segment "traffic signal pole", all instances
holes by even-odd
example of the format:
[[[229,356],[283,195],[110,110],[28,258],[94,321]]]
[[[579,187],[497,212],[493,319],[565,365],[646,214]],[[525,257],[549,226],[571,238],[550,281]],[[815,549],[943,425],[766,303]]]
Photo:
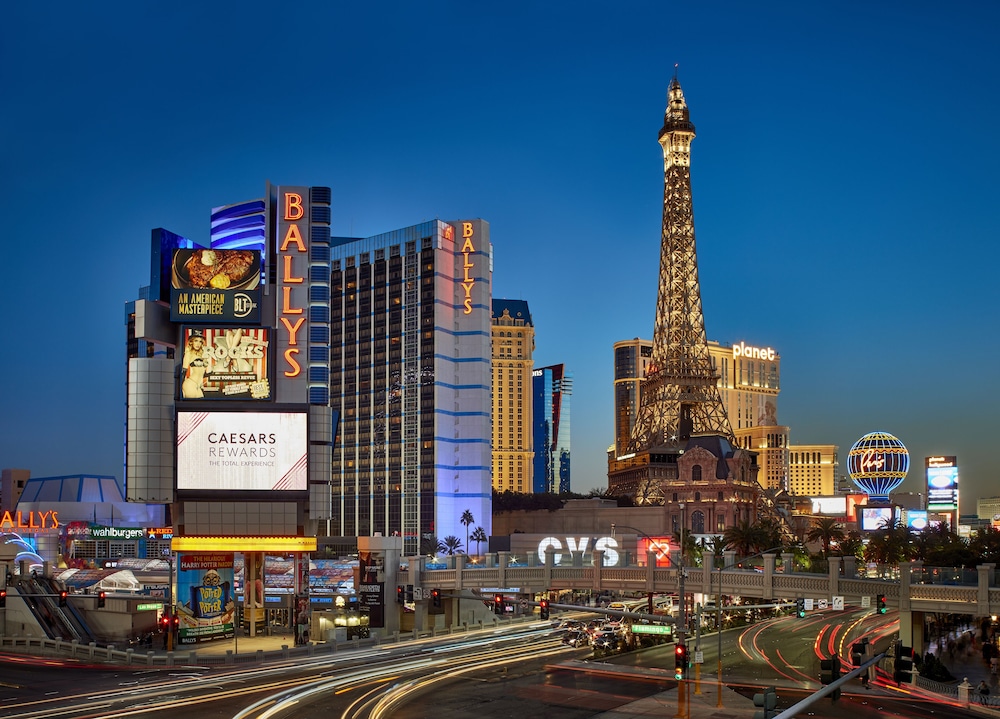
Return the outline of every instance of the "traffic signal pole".
[[[829,684],[790,707],[775,715],[772,719],[793,719],[818,700],[840,690],[842,686],[863,672],[867,672],[869,667],[875,665],[887,655],[883,652],[875,656],[863,664]]]

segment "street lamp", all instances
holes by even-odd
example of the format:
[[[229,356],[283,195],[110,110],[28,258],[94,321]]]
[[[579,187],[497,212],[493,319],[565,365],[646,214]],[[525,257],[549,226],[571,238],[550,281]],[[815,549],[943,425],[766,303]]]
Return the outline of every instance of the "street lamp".
[[[615,537],[616,528],[622,528],[634,531],[649,542],[647,549],[647,565],[655,566],[656,562],[654,558],[659,551],[660,547],[660,543],[652,537],[636,527],[611,523],[611,537]],[[653,613],[652,600],[653,595],[650,591],[647,595],[649,613]]]
[[[782,545],[764,550],[758,553],[738,560],[727,566],[720,566],[717,571],[718,579],[718,591],[716,595],[716,628],[718,640],[717,671],[718,696],[717,701],[717,707],[722,707],[722,644],[721,621],[721,585],[722,579],[721,572],[725,569],[730,569],[745,561],[766,555],[774,551],[784,549]]]

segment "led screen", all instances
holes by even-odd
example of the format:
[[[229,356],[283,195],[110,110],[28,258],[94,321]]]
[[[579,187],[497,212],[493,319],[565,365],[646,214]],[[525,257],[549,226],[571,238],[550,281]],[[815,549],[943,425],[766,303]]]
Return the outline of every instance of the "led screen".
[[[860,507],[861,513],[861,529],[864,531],[871,531],[883,529],[887,526],[891,526],[893,518],[893,511],[892,507],[869,507]]]
[[[929,510],[952,510],[957,508],[958,496],[958,466],[926,466],[928,500],[927,505]]]
[[[307,417],[306,413],[276,412],[201,412],[177,411],[177,489],[205,491],[307,491],[307,454],[308,450]]]
[[[183,332],[182,379],[180,391],[181,399],[269,400],[271,396],[269,377],[269,354],[270,330],[265,328],[226,328],[210,327],[198,328],[186,327]]]
[[[839,496],[835,497],[812,497],[812,514],[821,514],[841,516],[845,516],[847,512],[847,496]]]
[[[176,249],[172,256],[171,277],[171,321],[178,322],[219,324],[223,323],[246,324],[260,324],[260,288],[261,254],[258,250],[210,249]]]
[[[928,528],[928,512],[925,510],[906,510],[906,526],[913,531],[920,532]]]

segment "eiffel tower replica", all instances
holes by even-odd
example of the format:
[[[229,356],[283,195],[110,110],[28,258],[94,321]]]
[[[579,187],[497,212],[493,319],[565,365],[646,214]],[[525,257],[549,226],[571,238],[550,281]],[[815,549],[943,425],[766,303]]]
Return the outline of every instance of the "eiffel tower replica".
[[[708,351],[699,280],[693,216],[689,150],[696,132],[676,74],[669,85],[667,106],[659,140],[664,155],[664,193],[658,294],[651,360],[641,387],[636,417],[625,453],[609,459],[609,494],[630,496],[639,504],[672,504],[681,522],[692,529],[691,514],[698,511],[703,531],[714,532],[721,523],[729,526],[743,520],[755,520],[763,494],[757,479],[756,453],[738,447],[718,386],[719,378]],[[692,456],[700,457],[695,474]]]

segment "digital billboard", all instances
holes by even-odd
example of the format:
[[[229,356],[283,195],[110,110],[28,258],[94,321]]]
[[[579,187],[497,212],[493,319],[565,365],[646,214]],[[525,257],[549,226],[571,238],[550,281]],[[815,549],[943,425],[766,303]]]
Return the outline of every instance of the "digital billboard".
[[[907,528],[915,532],[921,532],[929,528],[928,513],[926,510],[908,510],[905,511],[905,524]]]
[[[958,475],[957,458],[953,456],[926,457],[925,462],[927,486],[927,507],[929,511],[952,511],[958,508]]]
[[[271,400],[270,373],[270,330],[266,328],[252,328],[186,327],[182,334],[182,380],[180,390],[181,399],[194,399]]]
[[[884,529],[892,526],[893,518],[893,507],[889,506],[881,507],[874,507],[864,506],[859,508],[861,513],[861,531],[871,531]]]
[[[259,250],[217,249],[174,249],[171,266],[171,321],[187,323],[210,323],[259,324],[261,316],[260,303],[261,254]]]
[[[840,496],[829,496],[815,497],[811,498],[812,506],[812,513],[817,514],[832,515],[840,517],[847,515],[847,498],[844,494]]]
[[[210,492],[227,491],[306,491],[308,443],[307,414],[303,412],[231,412],[223,411],[201,412],[177,410],[177,490]]]
[[[235,609],[234,576],[234,553],[178,553],[176,612],[179,618],[178,640],[181,645],[233,637],[234,627],[233,621]]]

